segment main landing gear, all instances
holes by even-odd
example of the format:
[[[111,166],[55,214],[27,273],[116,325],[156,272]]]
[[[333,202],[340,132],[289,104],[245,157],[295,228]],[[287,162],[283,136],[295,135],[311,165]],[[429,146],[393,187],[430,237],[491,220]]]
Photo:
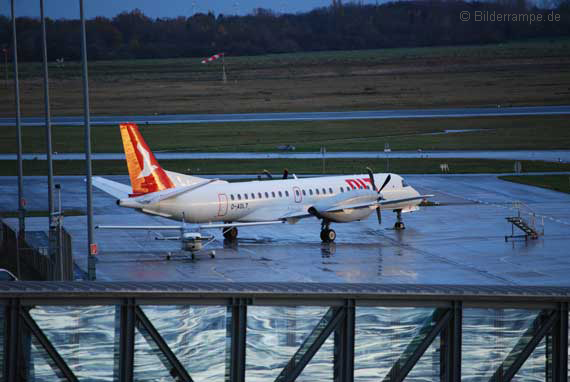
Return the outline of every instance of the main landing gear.
[[[223,234],[224,238],[230,241],[233,241],[237,240],[238,235],[238,231],[237,227],[231,227],[223,230]]]
[[[394,229],[397,230],[401,230],[405,229],[405,225],[402,218],[402,212],[403,211],[399,210],[394,211],[396,212],[397,216],[396,215],[397,220],[394,225]]]
[[[336,238],[336,232],[332,229],[330,227],[330,222],[327,222],[323,220],[321,227],[321,231],[320,236],[321,240],[326,243],[333,242]]]

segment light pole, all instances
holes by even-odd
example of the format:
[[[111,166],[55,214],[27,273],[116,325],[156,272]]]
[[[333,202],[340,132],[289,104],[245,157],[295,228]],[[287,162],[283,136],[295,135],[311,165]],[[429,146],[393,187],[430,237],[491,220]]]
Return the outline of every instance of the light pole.
[[[19,82],[17,50],[16,19],[14,8],[14,0],[11,0],[12,30],[12,41],[14,80],[14,86],[16,117],[17,141],[17,155],[18,177],[18,213],[19,225],[17,253],[18,261],[18,277],[20,277],[19,270],[19,252],[20,240],[24,238],[25,234],[25,201],[23,195],[23,173],[22,150],[21,121]]]
[[[82,51],[82,68],[83,88],[84,110],[85,140],[86,170],[87,213],[88,247],[88,280],[96,280],[95,258],[96,248],[94,241],[92,193],[92,175],[91,152],[90,116],[89,107],[89,97],[88,80],[87,61],[86,32],[84,10],[84,0],[79,0],[80,8],[81,30],[82,37],[81,41]]]
[[[55,257],[55,253],[54,242],[56,241],[55,236],[55,225],[53,222],[54,213],[53,192],[53,173],[52,150],[52,140],[51,117],[50,111],[49,88],[48,71],[47,48],[46,27],[44,9],[44,0],[40,0],[40,11],[42,31],[42,43],[44,92],[45,124],[46,151],[48,170],[48,193],[49,229],[48,252],[52,259]]]

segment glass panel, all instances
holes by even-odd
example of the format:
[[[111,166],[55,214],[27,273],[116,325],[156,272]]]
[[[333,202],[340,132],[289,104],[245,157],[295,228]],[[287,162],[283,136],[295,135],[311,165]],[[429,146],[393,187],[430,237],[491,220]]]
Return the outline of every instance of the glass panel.
[[[246,378],[247,382],[275,380],[290,360],[321,320],[329,308],[325,307],[276,307],[248,306],[246,346]],[[319,375],[314,365],[322,365],[322,361],[316,353],[312,361],[311,374],[304,373],[305,377]],[[317,369],[321,368],[325,366],[318,366]]]
[[[515,375],[512,381],[521,382],[541,382],[545,380],[546,350],[546,337],[544,337],[533,352]]]
[[[173,378],[169,374],[167,366],[162,363],[157,353],[155,345],[143,336],[138,329],[135,329],[135,342],[134,365],[133,375],[136,382],[155,381],[173,381]]]
[[[312,359],[306,366],[299,376],[295,381],[302,382],[327,381],[333,381],[334,375],[334,331],[317,352]]]
[[[440,380],[440,346],[441,340],[440,335],[438,335],[415,365],[406,378],[405,381],[423,381],[428,382]]]
[[[107,381],[113,381],[115,330],[115,306],[38,306],[30,310],[31,316],[75,374],[80,379]]]
[[[194,381],[211,380],[223,381],[225,373],[226,329],[226,307],[216,306],[189,306],[179,305],[175,306],[142,306],[143,311],[187,371]]]
[[[527,329],[531,328],[539,312],[535,310],[509,309],[464,309],[463,317],[462,376],[464,380],[489,380],[521,339],[526,340]]]
[[[434,308],[397,308],[375,307],[357,307],[355,325],[355,381],[375,381],[384,379],[396,362],[408,347],[412,340],[416,339],[426,324],[428,328],[433,324],[431,317],[434,312]]]
[[[28,342],[24,341],[24,348],[28,348],[30,356],[29,369],[20,371],[24,373],[24,375],[20,375],[20,379],[37,382],[41,382],[64,381],[63,376],[59,377],[54,370],[58,370],[50,363],[52,363],[51,359],[40,344],[33,338],[28,337]]]
[[[5,306],[1,304],[0,305],[0,375],[4,375],[4,346],[5,348],[4,341],[4,334],[6,331],[4,316],[5,314]]]

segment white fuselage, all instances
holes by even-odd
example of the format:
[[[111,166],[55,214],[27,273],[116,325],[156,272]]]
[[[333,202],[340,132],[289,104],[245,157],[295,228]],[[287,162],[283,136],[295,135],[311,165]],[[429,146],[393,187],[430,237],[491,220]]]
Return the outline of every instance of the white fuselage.
[[[232,183],[217,181],[178,196],[144,207],[142,211],[156,214],[177,220],[183,220],[193,223],[226,222],[256,222],[280,219],[289,211],[307,210],[312,205],[351,199],[347,193],[353,193],[356,198],[374,200],[379,196],[373,190],[367,174],[310,178],[240,182]],[[383,200],[413,198],[419,195],[417,191],[406,184],[399,175],[392,174],[391,179],[382,192]],[[337,213],[331,221],[346,222],[366,218],[375,209],[371,208],[360,211],[357,217],[344,218],[346,213]],[[388,205],[390,210],[414,210],[421,200],[415,200]],[[373,174],[378,187],[383,184],[388,174]]]

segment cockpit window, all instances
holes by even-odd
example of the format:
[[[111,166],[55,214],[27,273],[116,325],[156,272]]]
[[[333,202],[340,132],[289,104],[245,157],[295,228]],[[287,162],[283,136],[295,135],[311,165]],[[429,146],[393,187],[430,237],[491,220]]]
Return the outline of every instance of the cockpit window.
[[[402,187],[408,187],[409,186],[405,180],[403,178],[402,180]]]

